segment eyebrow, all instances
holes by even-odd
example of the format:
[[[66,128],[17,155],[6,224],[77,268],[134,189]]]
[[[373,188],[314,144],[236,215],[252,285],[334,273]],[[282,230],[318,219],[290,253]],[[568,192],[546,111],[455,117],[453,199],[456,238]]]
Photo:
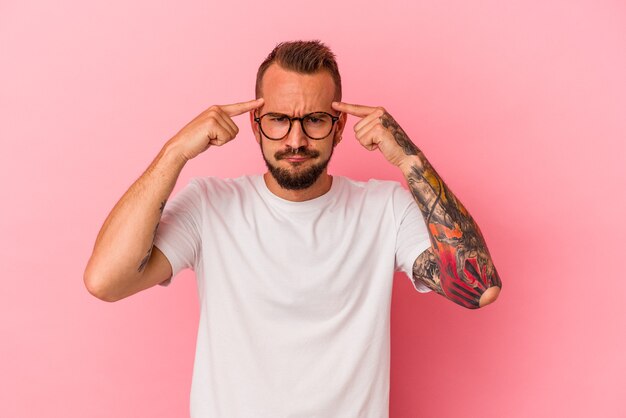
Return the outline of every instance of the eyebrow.
[[[290,117],[294,117],[291,114],[277,111],[269,111],[265,112],[258,112],[262,115],[267,114],[277,114],[284,115]],[[309,112],[304,113],[303,116],[309,114],[322,112],[327,113],[334,115],[334,110],[330,109],[332,110],[317,110]]]

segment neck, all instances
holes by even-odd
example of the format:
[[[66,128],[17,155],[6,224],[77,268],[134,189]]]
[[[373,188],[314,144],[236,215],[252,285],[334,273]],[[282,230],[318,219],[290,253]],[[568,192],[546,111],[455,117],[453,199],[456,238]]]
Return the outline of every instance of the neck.
[[[263,175],[266,185],[271,192],[277,196],[283,199],[296,202],[300,202],[314,199],[323,195],[329,191],[332,185],[333,178],[325,170],[323,172],[313,185],[305,189],[299,190],[290,190],[282,188],[275,180],[271,173],[267,172]]]

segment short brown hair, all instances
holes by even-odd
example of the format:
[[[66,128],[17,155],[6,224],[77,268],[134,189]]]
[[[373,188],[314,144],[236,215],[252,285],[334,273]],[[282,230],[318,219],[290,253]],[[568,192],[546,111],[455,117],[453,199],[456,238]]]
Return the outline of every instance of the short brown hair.
[[[260,66],[257,73],[255,92],[258,99],[261,95],[261,83],[265,72],[270,65],[274,63],[279,64],[282,68],[304,74],[313,74],[319,71],[327,70],[334,80],[335,88],[334,100],[340,101],[342,96],[341,83],[341,79],[334,53],[324,44],[318,40],[311,41],[301,41],[281,42],[274,48]]]

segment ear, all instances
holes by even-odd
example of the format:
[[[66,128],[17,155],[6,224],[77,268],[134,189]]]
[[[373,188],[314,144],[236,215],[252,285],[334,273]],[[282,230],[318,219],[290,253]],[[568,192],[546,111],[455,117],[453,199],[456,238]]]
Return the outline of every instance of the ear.
[[[261,135],[259,131],[259,127],[257,123],[256,123],[254,119],[255,115],[255,110],[251,110],[249,113],[250,115],[250,121],[252,130],[256,140],[259,145],[261,140]]]
[[[342,138],[342,134],[347,122],[347,113],[343,112],[339,115],[339,119],[336,123],[336,127],[335,132],[333,139],[333,146],[337,146],[341,140]]]

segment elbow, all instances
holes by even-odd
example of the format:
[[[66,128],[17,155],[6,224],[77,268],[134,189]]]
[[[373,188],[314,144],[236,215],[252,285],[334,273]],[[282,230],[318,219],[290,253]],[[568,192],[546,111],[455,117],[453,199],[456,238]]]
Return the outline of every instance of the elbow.
[[[110,302],[114,302],[120,299],[114,297],[108,290],[106,285],[106,281],[102,279],[99,275],[93,272],[88,266],[85,271],[83,277],[83,281],[86,288],[89,293],[93,296],[103,301]]]
[[[485,292],[480,296],[479,303],[479,308],[481,308],[492,303],[496,301],[498,297],[501,290],[501,286],[492,286],[485,290]]]

